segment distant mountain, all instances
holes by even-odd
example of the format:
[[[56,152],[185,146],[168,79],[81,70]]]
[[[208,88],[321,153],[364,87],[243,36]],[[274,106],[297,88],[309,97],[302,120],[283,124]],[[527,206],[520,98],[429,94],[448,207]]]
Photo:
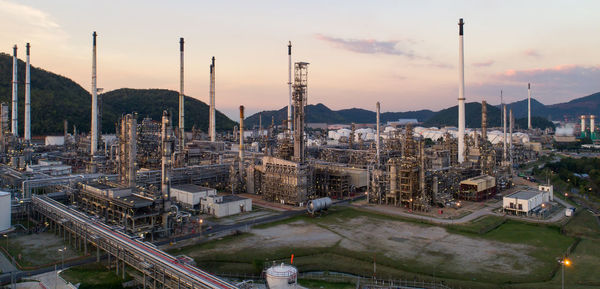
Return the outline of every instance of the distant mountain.
[[[563,120],[565,117],[569,119],[575,119],[584,114],[598,114],[600,110],[600,92],[572,100],[568,102],[561,103],[550,105],[545,105],[532,98],[532,107],[531,112],[532,116],[539,116],[547,119],[549,118],[553,120]],[[527,98],[519,101],[507,104],[507,108],[512,108],[515,116],[517,118],[527,117]]]
[[[535,128],[539,128],[543,130],[543,129],[550,128],[554,129],[556,127],[555,126],[552,122],[545,118],[537,116],[532,116],[532,127]],[[527,129],[528,124],[527,121],[527,117],[522,117],[524,118],[515,119],[515,129]]]
[[[440,127],[449,126],[458,126],[458,106],[454,106],[435,113],[434,115],[424,122],[424,126],[430,126]],[[466,127],[471,128],[477,128],[481,127],[481,103],[475,102],[470,102],[465,104],[465,113]],[[501,124],[501,111],[497,107],[487,104],[487,127],[499,127]]]
[[[175,91],[163,89],[133,89],[125,88],[115,90],[102,94],[103,110],[103,119],[102,123],[103,131],[108,132],[114,132],[114,125],[122,114],[137,112],[140,118],[149,117],[157,121],[161,119],[163,110],[168,110],[171,114],[173,123],[176,127],[178,123],[178,112],[179,94]],[[191,130],[193,126],[206,132],[208,128],[208,124],[209,106],[201,101],[186,95],[185,100],[185,126],[186,130]],[[216,116],[216,129],[220,131],[225,130],[232,130],[236,123],[221,113],[217,111]]]
[[[376,122],[376,112],[364,109],[357,108],[345,109],[335,111],[330,109],[322,103],[314,105],[307,105],[305,111],[306,111],[307,123],[347,124],[354,123],[360,124]],[[275,117],[275,123],[279,125],[283,120],[287,118],[287,107],[284,107],[278,110],[264,111],[255,114],[245,119],[245,125],[250,128],[258,125],[259,119],[259,114],[262,114],[263,128],[271,124],[271,117]],[[389,121],[395,121],[402,118],[414,118],[421,122],[432,116],[434,112],[430,110],[418,110],[420,111],[398,112],[389,112],[381,113],[380,120],[383,124]]]
[[[507,109],[513,109],[513,114],[515,118],[526,118],[527,116],[528,104],[527,99],[522,100],[507,104]],[[552,113],[549,108],[545,105],[536,100],[537,99],[531,98],[531,107],[532,117],[537,116],[546,118]],[[496,105],[497,108],[500,108],[500,105]]]
[[[63,134],[63,125],[65,118],[69,123],[69,131],[72,131],[73,125],[77,126],[78,131],[87,133],[90,129],[91,94],[78,84],[68,78],[53,73],[31,65],[31,101],[32,135]],[[103,119],[102,128],[105,133],[115,132],[115,124],[123,113],[138,112],[140,117],[149,116],[158,122],[162,114],[162,110],[167,109],[172,112],[174,124],[177,125],[178,92],[161,89],[119,89],[102,94],[103,112]],[[208,127],[208,106],[199,100],[186,96],[186,129],[191,130],[193,124],[205,132]],[[7,103],[10,112],[12,92],[12,56],[0,52],[0,102]],[[18,101],[19,135],[23,136],[24,118],[25,62],[18,60]],[[216,115],[217,130],[231,130],[236,123],[218,111]]]

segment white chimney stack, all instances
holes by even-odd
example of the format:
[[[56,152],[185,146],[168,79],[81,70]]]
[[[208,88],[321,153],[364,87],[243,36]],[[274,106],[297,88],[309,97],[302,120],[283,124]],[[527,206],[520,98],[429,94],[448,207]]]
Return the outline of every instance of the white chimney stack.
[[[531,86],[529,82],[528,85],[528,129],[530,130],[532,129],[531,118]]]
[[[585,117],[586,119],[585,115],[581,115],[580,117],[581,121],[581,130],[582,136],[585,132],[586,125],[585,122]]]
[[[590,137],[593,137],[594,136],[595,126],[595,115],[591,115],[589,116],[590,118]]]
[[[377,165],[379,168],[380,160],[380,104],[378,101],[376,104],[376,126],[377,124],[376,131],[376,159]]]
[[[180,132],[179,135],[180,141],[179,139],[180,153],[185,146],[185,139],[184,116],[184,38],[180,38],[180,82],[179,105],[179,128]]]
[[[216,138],[215,105],[215,68],[215,58],[213,55],[212,62],[210,68],[210,97],[209,125],[209,133],[211,142],[216,142]]]
[[[92,71],[92,104],[91,102],[92,110],[91,121],[90,148],[90,152],[91,156],[95,156],[97,151],[98,143],[98,108],[97,85],[97,77],[96,73],[97,53],[96,42],[97,34],[94,30],[93,35],[93,48]]]
[[[12,92],[12,112],[11,117],[12,115],[11,130],[12,134],[16,137],[18,137],[18,105],[17,82],[17,71],[18,67],[17,50],[17,45],[14,45],[13,50],[13,69]]]
[[[25,98],[25,124],[24,137],[26,142],[29,143],[31,140],[31,110],[30,106],[31,98],[30,73],[30,45],[28,42],[26,45],[26,75]]]
[[[291,50],[292,48],[291,41],[289,41],[288,46],[288,77],[289,97],[288,101],[287,118],[287,128],[291,137],[292,134],[292,63]]]
[[[463,164],[464,158],[464,154],[465,148],[464,144],[465,124],[465,107],[464,84],[464,60],[463,37],[463,27],[464,23],[462,18],[460,18],[458,23],[459,27],[459,87],[458,110],[458,162]]]

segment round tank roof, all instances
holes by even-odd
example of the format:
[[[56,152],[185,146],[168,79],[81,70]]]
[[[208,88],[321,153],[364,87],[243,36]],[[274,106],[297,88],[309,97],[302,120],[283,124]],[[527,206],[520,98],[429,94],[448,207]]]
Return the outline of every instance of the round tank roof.
[[[269,268],[268,268],[266,273],[271,276],[278,277],[288,277],[297,274],[297,270],[294,266],[286,265],[282,263],[280,264],[282,265],[276,265]]]

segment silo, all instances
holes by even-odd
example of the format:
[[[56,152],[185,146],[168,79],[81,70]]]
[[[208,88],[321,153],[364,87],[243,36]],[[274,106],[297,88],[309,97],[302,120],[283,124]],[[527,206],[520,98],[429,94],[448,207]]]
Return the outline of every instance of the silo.
[[[7,230],[11,228],[11,194],[7,192],[4,192],[0,191],[0,232],[6,231]]]

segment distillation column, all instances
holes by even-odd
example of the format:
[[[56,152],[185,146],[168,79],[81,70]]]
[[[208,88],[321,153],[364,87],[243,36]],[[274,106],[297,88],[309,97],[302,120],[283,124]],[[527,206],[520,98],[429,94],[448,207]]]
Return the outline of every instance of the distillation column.
[[[170,177],[172,165],[172,156],[174,148],[173,134],[170,116],[167,111],[163,111],[161,131],[161,147],[162,151],[161,174],[161,193],[163,201],[163,217],[162,222],[164,229],[168,229],[168,212],[170,208]]]
[[[243,105],[239,107],[240,113],[240,119],[239,140],[239,175],[240,179],[243,179],[243,172],[244,164],[243,166],[244,160],[244,153],[243,149],[244,143],[244,107]]]
[[[307,68],[310,63],[302,62],[295,62],[295,72],[293,97],[294,105],[294,161],[304,164],[305,158],[304,129],[305,115],[305,106],[307,102]]]
[[[483,100],[481,106],[482,104],[481,112],[482,110],[482,121],[481,126],[482,132],[481,136],[483,144],[485,144],[487,141],[487,104],[485,100]]]
[[[376,152],[376,159],[377,167],[379,167],[380,163],[380,102],[377,102],[376,105]]]
[[[531,86],[529,82],[528,85],[528,130],[530,130],[532,129],[531,118]]]
[[[289,95],[289,99],[287,111],[287,129],[290,136],[292,133],[292,80],[292,63],[291,50],[292,48],[291,41],[289,41],[288,46],[288,79]]]

